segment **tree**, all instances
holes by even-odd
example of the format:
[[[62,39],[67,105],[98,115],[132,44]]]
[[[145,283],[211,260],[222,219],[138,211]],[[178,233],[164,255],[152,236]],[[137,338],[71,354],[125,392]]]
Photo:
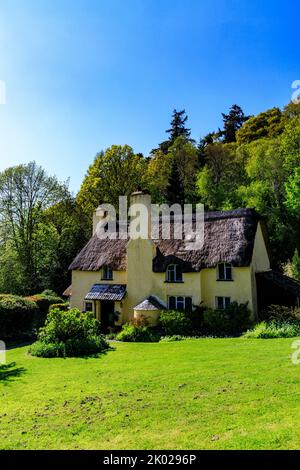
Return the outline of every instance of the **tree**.
[[[191,129],[185,128],[185,124],[188,119],[188,115],[187,117],[185,110],[178,111],[174,109],[172,117],[171,126],[171,128],[166,131],[170,136],[169,141],[174,142],[178,137],[183,136],[187,138],[189,138],[191,133]]]
[[[246,176],[244,164],[244,160],[238,151],[236,144],[224,144],[220,143],[208,144],[205,149],[205,165],[199,172],[197,176],[197,193],[201,201],[208,209],[215,210],[223,210],[238,207],[237,196],[236,191],[239,185],[246,181]]]
[[[239,144],[248,143],[265,137],[270,138],[275,138],[283,132],[284,127],[284,123],[282,117],[282,113],[280,109],[275,107],[259,114],[255,116],[249,118],[236,134],[237,141]]]
[[[177,138],[171,146],[168,153],[172,163],[172,168],[168,183],[167,194],[167,201],[171,204],[178,203],[182,205],[186,203],[193,203],[195,196],[195,187],[196,175],[198,167],[198,154],[197,149],[193,143],[183,135]]]
[[[145,186],[149,191],[151,195],[153,202],[160,204],[167,202],[168,196],[169,181],[173,170],[172,157],[170,153],[164,154],[162,150],[158,149],[149,160],[146,173],[144,179]]]
[[[296,248],[292,259],[291,268],[292,275],[295,279],[300,280],[300,258],[299,253],[297,248]]]
[[[236,134],[237,132],[249,118],[251,116],[245,116],[245,115],[241,107],[235,104],[230,109],[229,114],[222,113],[224,127],[223,131],[220,131],[220,136],[222,136],[224,143],[236,142]]]
[[[7,169],[0,174],[0,224],[2,236],[1,242],[2,248],[13,249],[15,253],[15,259],[18,265],[24,281],[24,290],[29,292],[35,290],[39,284],[39,280],[37,274],[37,261],[39,256],[37,238],[37,227],[41,220],[43,212],[53,204],[65,199],[67,192],[67,183],[59,183],[56,177],[51,177],[47,175],[43,169],[34,162],[25,165],[21,165]]]
[[[93,211],[102,203],[110,203],[114,205],[117,210],[119,202],[119,197],[124,195],[128,196],[141,186],[148,162],[140,154],[136,155],[131,147],[127,145],[122,146],[118,145],[113,145],[104,152],[98,153],[94,161],[88,170],[77,196],[77,201],[87,215],[91,219]]]

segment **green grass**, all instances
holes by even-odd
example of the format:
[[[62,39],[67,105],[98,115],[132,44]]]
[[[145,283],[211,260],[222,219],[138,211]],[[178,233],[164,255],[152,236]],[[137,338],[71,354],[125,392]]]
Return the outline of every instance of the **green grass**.
[[[258,340],[232,339],[202,339],[168,343],[146,344],[118,343],[114,344],[115,349],[98,358],[80,359],[44,359],[31,357],[27,354],[28,346],[8,351],[8,362],[13,364],[0,369],[0,449],[237,449],[296,449],[300,447],[300,365],[292,365],[290,357],[292,352],[290,339]]]

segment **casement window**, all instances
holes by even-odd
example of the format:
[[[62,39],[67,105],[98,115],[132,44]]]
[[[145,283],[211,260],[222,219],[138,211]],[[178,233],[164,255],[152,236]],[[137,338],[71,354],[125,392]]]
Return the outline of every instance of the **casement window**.
[[[218,266],[218,280],[223,281],[229,281],[233,280],[232,275],[232,265],[229,263],[219,263]]]
[[[93,303],[91,302],[85,302],[85,312],[93,312]]]
[[[174,264],[167,266],[166,278],[167,282],[183,282],[182,272],[180,266]]]
[[[190,297],[176,296],[169,296],[168,299],[168,308],[171,310],[190,311],[192,311],[192,298]]]
[[[113,278],[113,270],[108,266],[103,266],[102,271],[102,279],[105,280],[112,280]]]
[[[230,297],[223,297],[219,296],[217,297],[216,298],[216,308],[219,310],[224,310],[228,308],[230,304]]]

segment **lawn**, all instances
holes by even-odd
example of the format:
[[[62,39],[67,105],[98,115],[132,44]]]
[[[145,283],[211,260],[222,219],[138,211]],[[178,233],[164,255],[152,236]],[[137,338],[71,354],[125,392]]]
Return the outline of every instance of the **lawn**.
[[[98,358],[80,359],[42,359],[30,357],[27,353],[28,346],[8,351],[8,366],[0,368],[0,449],[219,449],[295,449],[300,447],[300,365],[293,365],[290,360],[292,339],[260,340],[230,339],[200,339],[172,343],[144,344],[114,343],[114,350]]]

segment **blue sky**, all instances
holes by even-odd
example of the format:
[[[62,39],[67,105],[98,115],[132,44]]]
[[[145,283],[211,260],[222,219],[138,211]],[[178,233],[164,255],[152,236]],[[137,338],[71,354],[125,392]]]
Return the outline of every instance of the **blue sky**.
[[[195,139],[221,125],[221,115],[234,103],[240,104],[247,114],[254,114],[273,106],[282,106],[290,100],[292,80],[300,79],[299,60],[299,2],[244,0],[122,0],[0,0],[0,80],[6,81],[7,103],[0,106],[0,170],[12,165],[35,160],[51,174],[57,174],[60,180],[70,179],[70,188],[76,194],[87,169],[97,152],[113,144],[129,144],[137,151],[145,154],[165,138],[164,130],[168,128],[172,110],[185,108],[189,116],[189,124]]]

